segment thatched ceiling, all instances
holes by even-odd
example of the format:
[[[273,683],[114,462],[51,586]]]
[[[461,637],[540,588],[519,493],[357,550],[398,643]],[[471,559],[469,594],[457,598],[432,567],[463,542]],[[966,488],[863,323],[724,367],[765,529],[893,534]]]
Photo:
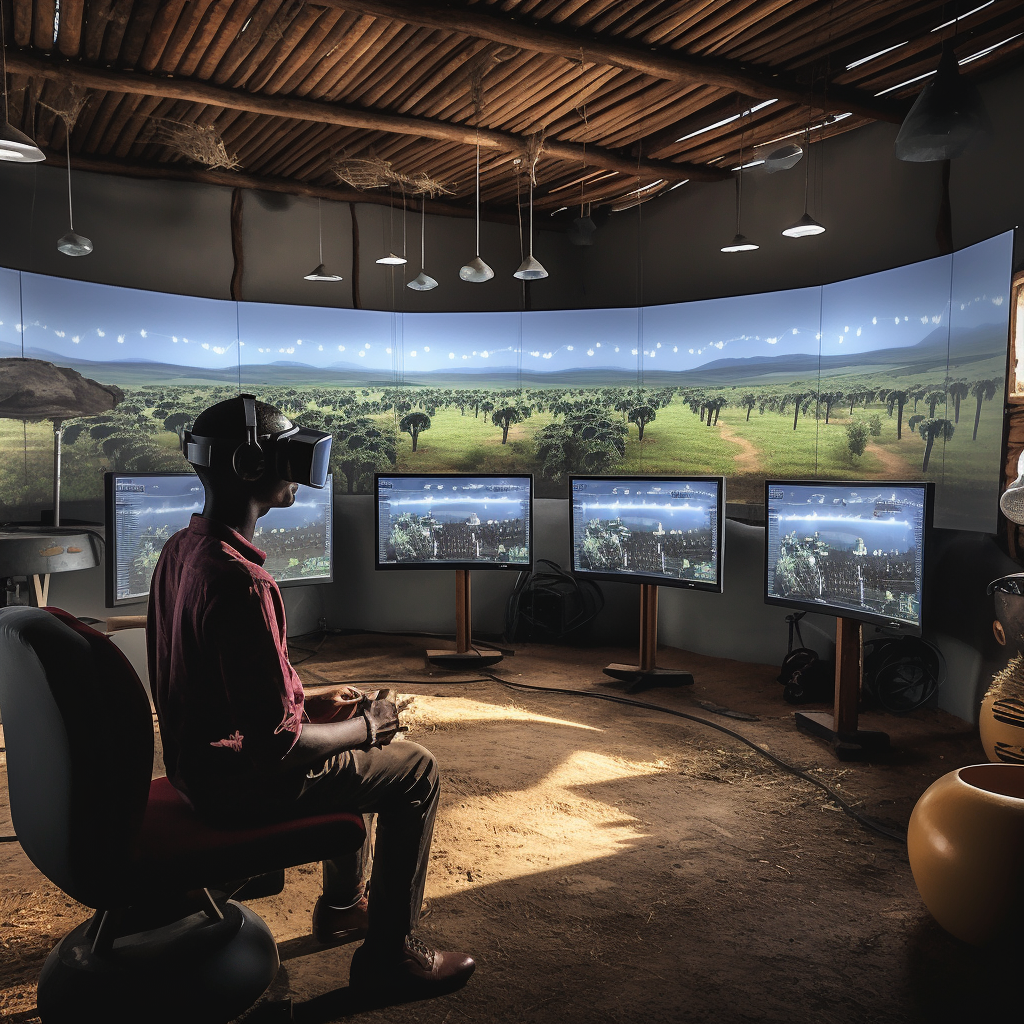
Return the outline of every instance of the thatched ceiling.
[[[685,179],[714,180],[729,176],[741,153],[778,139],[797,141],[810,124],[813,141],[878,119],[898,123],[946,44],[954,46],[965,74],[981,77],[1019,62],[1024,51],[1024,4],[1011,0],[691,0],[457,0],[449,5],[433,0],[9,0],[4,4],[11,120],[57,158],[65,146],[65,125],[56,113],[77,96],[86,100],[71,134],[75,164],[102,171],[203,180],[351,199],[358,194],[331,169],[341,159],[370,157],[387,162],[394,172],[444,181],[452,194],[437,201],[436,212],[469,211],[477,140],[481,145],[483,204],[496,211],[512,208],[525,181],[515,171],[537,152],[537,203],[543,210],[586,201],[620,206],[658,194]],[[176,121],[215,129],[236,169],[206,170],[169,143],[168,125]]]

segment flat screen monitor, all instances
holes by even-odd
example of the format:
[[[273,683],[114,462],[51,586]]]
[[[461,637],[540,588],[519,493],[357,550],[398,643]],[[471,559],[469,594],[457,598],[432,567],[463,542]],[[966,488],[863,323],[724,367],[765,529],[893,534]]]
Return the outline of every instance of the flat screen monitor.
[[[724,477],[593,477],[571,476],[569,481],[571,506],[570,527],[573,572],[589,578],[652,584],[722,592],[724,539],[721,528],[725,496]]]
[[[142,601],[149,596],[150,581],[164,543],[171,535],[188,526],[191,515],[202,511],[205,500],[204,486],[193,473],[161,474],[106,473],[105,480],[106,532],[106,605],[110,607]],[[332,582],[333,576],[333,491],[331,477],[322,490],[300,485],[293,506],[272,510],[257,521],[253,543],[268,555],[264,566],[281,586]]]
[[[533,559],[532,506],[533,476],[488,474],[450,475],[379,474],[375,476],[377,569],[530,569]]]
[[[924,482],[840,482],[767,480],[765,487],[767,528],[766,545],[765,602],[893,627],[912,635],[921,634],[924,560],[932,499],[932,486]]]

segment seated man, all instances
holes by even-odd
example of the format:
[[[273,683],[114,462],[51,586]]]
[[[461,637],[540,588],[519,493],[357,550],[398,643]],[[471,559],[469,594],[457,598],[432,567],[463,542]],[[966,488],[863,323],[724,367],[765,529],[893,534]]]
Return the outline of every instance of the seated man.
[[[252,544],[257,519],[272,509],[292,506],[299,482],[324,486],[330,449],[330,435],[296,427],[277,409],[244,395],[206,409],[184,437],[183,450],[205,486],[205,509],[165,544],[152,579],[147,631],[151,686],[159,718],[167,775],[200,815],[219,824],[255,822],[270,817],[305,816],[338,809],[377,814],[376,847],[367,901],[364,895],[364,851],[343,854],[323,864],[324,890],[313,912],[313,934],[322,942],[365,941],[352,958],[350,981],[354,987],[389,985],[427,994],[457,987],[471,975],[475,962],[465,954],[433,950],[411,935],[420,913],[439,789],[438,769],[431,753],[413,742],[390,743],[398,729],[397,711],[387,700],[366,699],[348,721],[304,722],[302,684],[288,660],[284,606],[279,588],[263,565],[266,556]]]

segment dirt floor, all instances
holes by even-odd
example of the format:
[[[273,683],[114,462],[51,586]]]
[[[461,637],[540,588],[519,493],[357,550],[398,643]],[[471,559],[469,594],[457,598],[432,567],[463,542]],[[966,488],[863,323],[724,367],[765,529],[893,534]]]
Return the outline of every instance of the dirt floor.
[[[514,1022],[800,1022],[856,1024],[982,1020],[1016,984],[1020,951],[980,952],[949,937],[930,919],[916,892],[902,844],[870,832],[836,808],[820,790],[779,770],[740,742],[696,722],[579,696],[521,691],[424,669],[423,640],[366,636],[328,639],[300,668],[305,681],[391,679],[418,680],[393,687],[416,700],[404,715],[410,738],[431,748],[443,766],[443,794],[427,886],[430,909],[420,932],[430,944],[472,952],[479,965],[466,989],[439,999],[376,1009],[354,1006],[345,988],[352,946],[322,950],[307,935],[320,878],[317,865],[291,869],[282,895],[252,903],[278,937],[283,965],[270,995],[299,1021]],[[688,668],[698,680],[693,688],[649,691],[638,698],[704,717],[734,730],[831,784],[863,813],[903,829],[917,798],[932,781],[953,768],[985,760],[973,727],[939,711],[921,711],[902,718],[865,713],[861,724],[889,732],[895,748],[886,764],[839,763],[824,746],[796,731],[773,668],[712,659],[663,648],[660,664]],[[34,1020],[34,980],[49,948],[87,913],[44,880],[14,843],[0,846],[0,1016],[13,1022]],[[629,660],[632,651],[525,646],[492,670],[506,680],[616,694],[624,692],[599,671],[607,662]],[[759,717],[743,722],[707,711],[701,700]],[[10,832],[4,784],[0,832]]]

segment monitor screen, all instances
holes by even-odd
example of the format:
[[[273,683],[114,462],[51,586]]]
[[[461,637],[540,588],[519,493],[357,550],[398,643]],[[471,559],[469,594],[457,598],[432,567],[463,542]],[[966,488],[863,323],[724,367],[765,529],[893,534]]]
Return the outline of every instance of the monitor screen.
[[[795,481],[766,481],[766,602],[895,626],[915,635],[921,632],[924,548],[931,501],[931,485],[924,483],[902,483]]]
[[[108,607],[141,601],[148,596],[152,574],[166,539],[188,526],[191,515],[202,511],[205,500],[204,486],[195,474],[135,474],[107,473],[105,480],[106,514],[106,602]],[[331,478],[322,490],[300,485],[293,506],[271,510],[257,521],[253,543],[268,555],[264,566],[281,586],[332,582],[333,491]]]
[[[382,474],[375,476],[377,515],[377,568],[529,569],[532,564],[532,477],[528,475],[428,475]]]
[[[595,578],[657,584],[721,592],[724,541],[720,529],[724,504],[725,480],[721,477],[631,477],[597,478],[570,477],[571,509],[570,523],[573,572]]]

